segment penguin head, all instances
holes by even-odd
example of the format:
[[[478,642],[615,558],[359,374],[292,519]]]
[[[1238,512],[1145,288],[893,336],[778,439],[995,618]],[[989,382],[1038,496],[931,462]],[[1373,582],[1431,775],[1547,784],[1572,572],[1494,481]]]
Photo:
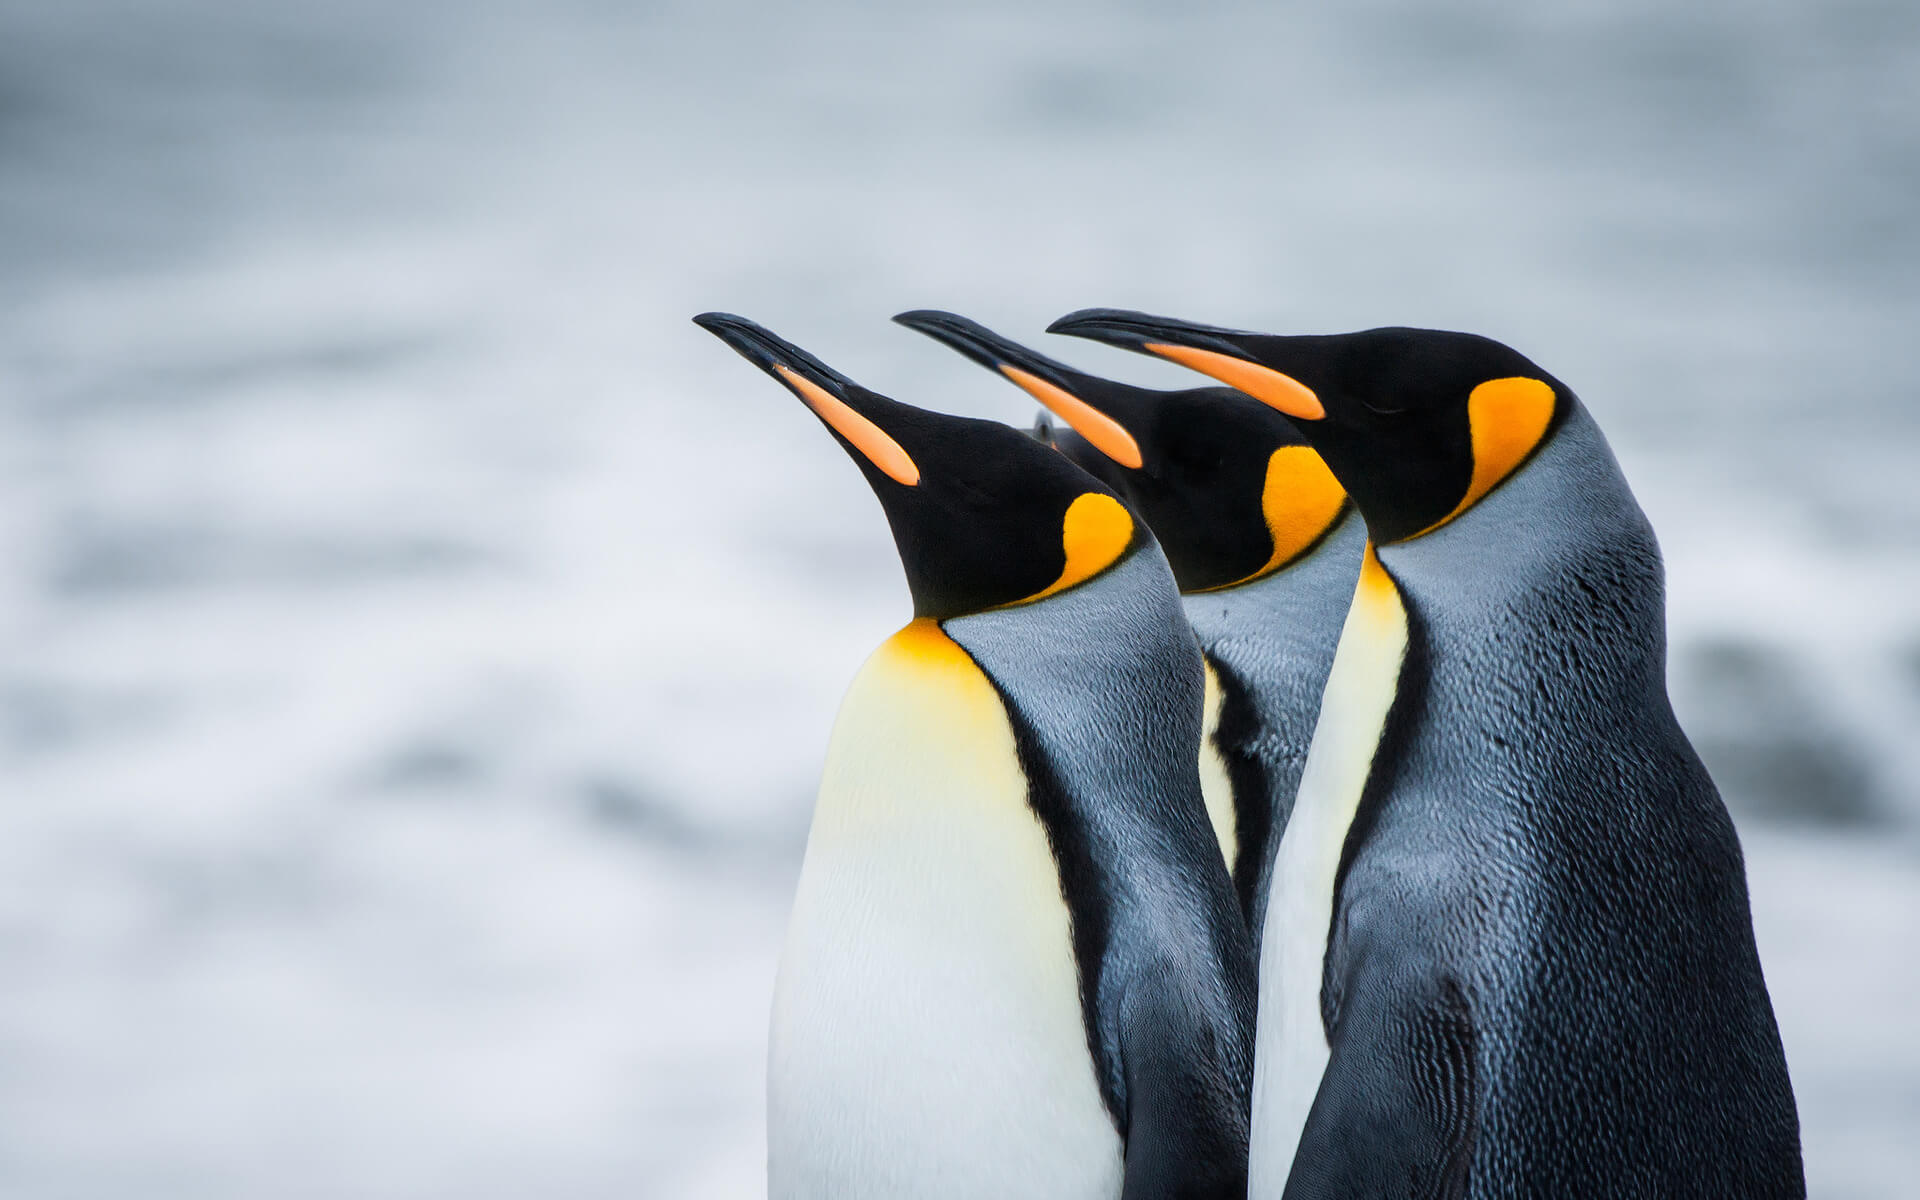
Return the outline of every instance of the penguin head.
[[[1085,309],[1054,322],[1049,331],[1085,337],[1178,362],[1220,380],[1291,418],[1354,500],[1376,545],[1418,538],[1466,513],[1518,468],[1548,439],[1572,398],[1565,388],[1522,355],[1497,341],[1471,334],[1395,327],[1324,336],[1275,336],[1237,331],[1118,309]]]
[[[1123,559],[1145,534],[1113,491],[1032,436],[996,422],[958,417],[917,408],[870,391],[754,323],[726,313],[705,313],[693,319],[788,388],[811,409],[858,465],[880,501],[896,540],[917,617],[939,620],[1043,599],[1094,577]]]
[[[1346,509],[1346,494],[1292,422],[1278,411],[1253,405],[1228,387],[1165,391],[1136,387],[1081,372],[998,335],[975,322],[948,312],[922,310],[899,314],[893,320],[934,338],[1027,391],[1068,428],[1047,427],[1050,444],[1125,498],[1153,530],[1183,592],[1205,591],[1250,582],[1294,561],[1318,543]]]

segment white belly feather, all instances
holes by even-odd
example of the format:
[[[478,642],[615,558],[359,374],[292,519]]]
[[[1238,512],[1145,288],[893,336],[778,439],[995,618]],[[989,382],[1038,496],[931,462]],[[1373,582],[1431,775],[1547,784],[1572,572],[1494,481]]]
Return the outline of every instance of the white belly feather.
[[[1407,618],[1397,590],[1369,548],[1330,674],[1293,811],[1279,847],[1262,937],[1250,1155],[1250,1200],[1279,1200],[1330,1054],[1319,1005],[1337,869],[1394,695],[1407,643]]]
[[[1084,1030],[1067,911],[1044,831],[1029,806],[1008,719],[996,691],[967,655],[931,622],[917,621],[877,650],[850,688],[833,733],[776,987],[769,1062],[769,1191],[774,1200],[804,1197],[1115,1197],[1121,1181],[1121,1142],[1099,1096]]]

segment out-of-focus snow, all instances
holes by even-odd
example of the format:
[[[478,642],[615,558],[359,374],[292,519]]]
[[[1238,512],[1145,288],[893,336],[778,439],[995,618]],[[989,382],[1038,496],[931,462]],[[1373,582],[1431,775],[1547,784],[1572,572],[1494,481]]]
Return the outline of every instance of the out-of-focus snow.
[[[1609,432],[1668,552],[1676,699],[1744,825],[1761,945],[1796,1077],[1816,1195],[1893,1198],[1920,1170],[1920,1034],[1911,1018],[1920,930],[1920,421],[1910,335],[1919,314],[1920,17],[1902,4],[1423,6],[1392,2],[1267,13],[1216,5],[936,7],[530,4],[0,4],[0,1195],[38,1198],[748,1196],[761,1186],[760,1086],[767,994],[813,781],[839,689],[908,608],[884,525],[862,481],[799,407],[685,319],[714,306],[756,317],[876,388],[934,407],[1024,421],[1018,396],[884,318],[910,306],[951,306],[1018,334],[1082,304],[1115,303],[1276,330],[1406,323],[1478,329],[1516,344],[1578,388]],[[1189,377],[1075,342],[1061,356],[1145,382]]]

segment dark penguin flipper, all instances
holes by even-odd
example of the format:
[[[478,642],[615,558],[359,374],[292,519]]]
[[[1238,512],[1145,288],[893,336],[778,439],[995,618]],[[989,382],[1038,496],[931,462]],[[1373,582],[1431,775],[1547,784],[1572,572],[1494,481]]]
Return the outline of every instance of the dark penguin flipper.
[[[1249,1066],[1237,1061],[1233,1049],[1239,1041],[1223,1023],[1230,1018],[1180,982],[1193,972],[1170,962],[1157,970],[1144,970],[1129,983],[1121,1011],[1121,1054],[1127,1092],[1127,1130],[1122,1200],[1242,1200],[1246,1194]]]
[[[1284,1194],[1284,1200],[1453,1200],[1466,1194],[1475,1141],[1477,1035],[1469,1005],[1458,983],[1429,960],[1412,962],[1375,954],[1359,965],[1330,1026],[1331,1057],[1305,1126]]]

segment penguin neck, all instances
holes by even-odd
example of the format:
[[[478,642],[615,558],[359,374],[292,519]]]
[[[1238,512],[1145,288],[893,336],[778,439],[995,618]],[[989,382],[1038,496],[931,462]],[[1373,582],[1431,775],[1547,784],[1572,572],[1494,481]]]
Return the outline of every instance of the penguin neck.
[[[1342,625],[1354,592],[1365,539],[1364,522],[1349,510],[1311,551],[1287,566],[1238,587],[1182,595],[1182,603],[1209,663],[1209,708],[1201,755],[1209,809],[1222,836],[1239,896],[1258,948],[1279,841],[1293,806]]]
[[[1408,614],[1398,587],[1369,545],[1365,554],[1329,677],[1298,794],[1273,867],[1274,891],[1269,900],[1263,929],[1252,1134],[1251,1196],[1279,1197],[1330,1053],[1319,1004],[1339,866],[1395,698],[1409,639]]]
[[[1110,822],[1129,818],[1109,805],[1092,805],[1084,798],[1129,795],[1172,793],[1199,806],[1193,750],[1200,737],[1204,681],[1198,645],[1186,623],[1170,571],[1157,546],[1148,538],[1101,575],[1043,601],[946,620],[942,628],[978,662],[1047,757],[1061,770],[1069,799],[1088,821]],[[1098,738],[1099,729],[1126,730],[1126,739]]]
[[[1437,681],[1472,690],[1538,688],[1545,694],[1602,682],[1632,693],[1612,698],[1624,703],[1642,703],[1647,687],[1664,694],[1665,623],[1663,572],[1657,543],[1603,436],[1579,402],[1571,398],[1560,426],[1529,462],[1460,518],[1424,537],[1380,547],[1379,555],[1418,618],[1427,664]],[[1498,637],[1500,654],[1488,653],[1489,638]],[[1607,697],[1581,696],[1584,703],[1605,703]]]
[[[1338,614],[1344,611],[1353,594],[1355,578],[1366,536],[1364,522],[1353,512],[1343,515],[1314,548],[1288,565],[1239,586],[1183,594],[1182,603],[1205,651],[1213,658],[1217,646],[1225,656],[1232,652],[1224,647],[1253,633],[1269,644],[1276,635],[1311,644],[1334,642]],[[1260,659],[1273,662],[1275,656],[1263,649]],[[1240,675],[1258,669],[1249,664],[1248,668],[1234,667]],[[1324,619],[1328,613],[1336,614],[1333,623]]]
[[[1104,1095],[1117,1122],[1127,1109],[1116,1014],[1121,998],[1115,991],[1128,972],[1108,969],[1107,958],[1127,942],[1121,934],[1143,919],[1178,919],[1222,942],[1195,949],[1217,962],[1250,1012],[1253,998],[1250,952],[1221,853],[1204,808],[1196,752],[1201,733],[1204,681],[1200,650],[1182,614],[1171,570],[1150,536],[1103,574],[1036,603],[949,619],[942,627],[994,683],[1009,715],[1036,815],[1047,830],[1073,926],[1074,950],[1081,976],[1090,1046]]]

